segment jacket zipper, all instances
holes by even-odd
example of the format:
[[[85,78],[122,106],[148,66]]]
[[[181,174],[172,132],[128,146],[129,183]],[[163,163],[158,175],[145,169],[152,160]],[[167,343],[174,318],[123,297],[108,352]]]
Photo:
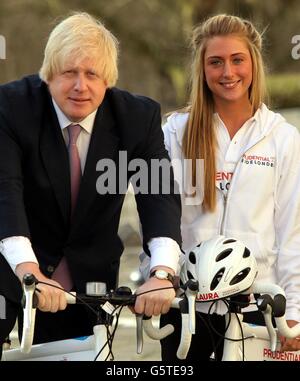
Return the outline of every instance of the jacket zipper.
[[[251,149],[258,144],[261,140],[265,138],[265,136],[261,137],[256,143],[253,144],[249,147],[247,149],[241,156],[238,161],[235,169],[229,189],[226,195],[222,192],[223,200],[223,205],[224,207],[222,216],[221,221],[219,232],[220,235],[225,235],[225,223],[227,214],[228,204],[229,197],[232,192],[234,181],[236,177],[235,175],[239,166],[241,165],[241,160],[244,155]],[[218,189],[220,192],[219,188]]]
[[[223,207],[224,205],[223,211],[220,227],[219,233],[220,231],[220,235],[224,235],[225,215],[226,215],[227,207],[227,203],[228,197],[229,196],[222,194],[223,198]]]

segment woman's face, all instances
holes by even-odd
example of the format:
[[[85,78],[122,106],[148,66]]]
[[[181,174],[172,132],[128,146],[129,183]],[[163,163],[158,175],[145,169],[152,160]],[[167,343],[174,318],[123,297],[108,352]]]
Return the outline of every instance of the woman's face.
[[[252,82],[252,60],[249,50],[245,41],[239,37],[234,35],[227,36],[217,36],[208,40],[204,60],[204,69],[206,82],[213,95],[214,101],[216,105],[221,104],[235,103],[239,105],[244,104],[249,104],[249,88]]]

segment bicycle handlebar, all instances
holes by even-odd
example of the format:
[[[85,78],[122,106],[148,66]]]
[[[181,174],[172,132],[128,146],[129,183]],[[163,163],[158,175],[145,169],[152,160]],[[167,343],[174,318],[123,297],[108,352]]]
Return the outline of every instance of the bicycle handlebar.
[[[287,324],[285,317],[285,308],[286,304],[285,293],[279,286],[272,284],[265,284],[261,282],[255,282],[249,289],[241,293],[247,295],[254,294],[258,294],[257,303],[259,310],[263,313],[270,339],[271,349],[275,351],[277,340],[277,335],[275,329],[272,324],[272,316],[274,317],[278,331],[283,336],[289,338],[293,338],[300,335],[300,323],[291,328]],[[195,304],[205,302],[196,300],[198,289],[198,281],[190,280],[185,286],[186,289],[182,298],[175,298],[172,303],[172,307],[180,309],[182,321],[181,341],[177,353],[178,359],[185,359],[189,350],[192,336],[195,332]],[[35,286],[37,281],[32,274],[26,274],[23,281],[25,301],[23,331],[21,346],[21,351],[25,353],[29,353],[31,349],[33,339],[36,307],[35,292]],[[76,295],[76,293],[65,293],[68,304],[83,303],[100,305],[108,303],[114,305],[134,305],[137,295],[133,295],[130,289],[121,287],[117,292],[111,292],[99,295]],[[170,334],[174,331],[174,327],[170,324],[161,328],[154,328],[151,318],[145,318],[141,315],[137,316],[137,352],[141,354],[142,348],[142,329],[143,327],[149,337],[155,340],[161,340]]]
[[[175,308],[180,308],[182,315],[183,324],[181,345],[178,350],[178,356],[184,359],[190,347],[191,335],[195,333],[195,302],[197,290],[197,282],[190,281],[189,287],[187,287],[185,298],[176,298],[171,305]],[[22,353],[29,353],[31,349],[32,345],[34,330],[35,316],[37,304],[35,292],[35,287],[38,282],[36,278],[31,274],[26,274],[23,279],[24,299],[24,317],[23,332],[21,346]],[[90,305],[101,305],[104,310],[110,314],[109,305],[105,308],[107,303],[118,306],[123,305],[134,305],[137,295],[133,295],[130,289],[121,286],[117,291],[103,294],[96,293],[91,295],[79,295],[75,293],[65,293],[68,304],[83,303]],[[174,331],[174,327],[171,325],[166,326],[161,329],[154,328],[151,319],[148,320],[141,315],[136,315],[137,323],[137,353],[141,353],[143,345],[142,329],[144,328],[149,337],[156,339],[160,339],[166,337]]]
[[[287,338],[294,338],[300,335],[300,323],[291,328],[288,325],[285,318],[286,300],[284,291],[278,286],[273,284],[264,284],[260,282],[255,282],[251,288],[251,292],[256,293],[262,294],[261,298],[264,300],[264,296],[268,301],[270,294],[274,297],[266,303],[268,307],[266,313],[270,315],[272,314],[276,323],[277,328],[279,333]],[[257,307],[264,312],[264,306],[261,306],[265,303],[261,303],[263,304]],[[268,293],[267,295],[263,295],[264,293]],[[272,324],[270,318],[270,324]]]
[[[179,346],[177,352],[177,357],[180,359],[185,359],[189,350],[191,342],[192,336],[195,332],[195,305],[198,288],[198,282],[194,280],[189,280],[185,286],[186,290],[183,298],[175,298],[172,303],[172,307],[180,309],[181,315],[182,326],[181,331],[181,337]],[[149,337],[155,340],[161,340],[174,331],[174,327],[170,324],[158,329],[153,327],[151,319],[147,319],[144,323],[144,328],[146,332]]]
[[[286,301],[285,294],[281,287],[273,284],[268,284],[260,282],[256,282],[248,289],[240,293],[246,295],[255,294],[259,294],[258,301],[258,308],[263,313],[267,329],[269,334],[271,350],[275,351],[277,343],[277,334],[272,322],[272,316],[274,317],[279,334],[288,338],[294,338],[300,335],[300,323],[291,328],[288,325],[285,318]],[[177,353],[177,357],[180,359],[185,359],[189,349],[191,340],[191,336],[195,333],[193,327],[193,323],[191,326],[191,318],[184,313],[180,307],[180,302],[177,297],[172,305],[173,308],[180,308],[182,316],[182,324],[181,341]],[[144,328],[152,327],[147,334],[154,339],[161,339],[165,337],[164,326],[160,330],[153,328],[150,321]],[[189,316],[191,313],[195,314],[195,303],[208,303],[204,301],[197,300],[190,298],[188,313]],[[168,331],[173,332],[172,327],[169,323],[168,326]],[[190,308],[192,303],[194,303],[194,307]],[[195,296],[196,294],[189,292]]]
[[[37,297],[35,293],[36,289],[37,279],[31,274],[25,274],[23,278],[23,304],[24,318],[21,345],[21,352],[25,353],[29,353],[31,349],[33,340],[35,321],[37,302]],[[130,289],[126,287],[121,287],[116,291],[102,294],[80,295],[73,292],[72,293],[66,292],[65,293],[67,304],[85,303],[91,306],[106,306],[105,311],[110,314],[109,308],[111,308],[105,304],[108,303],[113,306],[134,305],[136,299],[136,295],[133,295]],[[137,347],[141,347],[140,342]],[[137,336],[141,338],[141,335]]]

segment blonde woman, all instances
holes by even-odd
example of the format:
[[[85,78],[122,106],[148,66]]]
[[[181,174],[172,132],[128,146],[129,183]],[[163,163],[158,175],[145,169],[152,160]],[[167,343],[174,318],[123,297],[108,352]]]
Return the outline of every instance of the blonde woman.
[[[266,98],[264,64],[262,58],[262,38],[251,22],[232,15],[216,15],[195,28],[192,39],[192,55],[190,103],[186,108],[170,115],[164,127],[165,143],[172,160],[204,159],[204,174],[192,172],[192,184],[196,184],[197,178],[204,178],[204,195],[201,203],[188,204],[182,191],[182,217],[181,224],[183,248],[186,252],[199,243],[220,234],[237,238],[250,248],[256,257],[259,266],[258,279],[279,284],[285,290],[287,297],[287,317],[290,327],[300,320],[300,142],[298,130],[286,122],[283,117],[269,110],[264,102]],[[208,306],[202,305],[197,320],[198,327],[188,356],[189,360],[208,359],[214,350],[218,359],[222,357],[222,340],[214,331],[208,328]],[[170,320],[177,325],[175,333],[162,341],[162,359],[171,361],[176,359],[176,350],[179,341],[180,325],[177,311],[172,311],[162,319],[164,323]],[[227,310],[219,302],[211,310],[210,322],[218,332],[224,333],[224,314]],[[282,339],[282,350],[300,350],[300,341]],[[258,322],[258,311],[245,313],[245,319]]]

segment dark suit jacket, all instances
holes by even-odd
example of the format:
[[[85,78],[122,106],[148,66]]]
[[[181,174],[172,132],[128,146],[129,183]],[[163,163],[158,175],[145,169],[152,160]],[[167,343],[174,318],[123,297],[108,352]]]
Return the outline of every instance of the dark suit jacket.
[[[62,256],[66,256],[77,291],[83,292],[86,281],[104,281],[111,287],[116,286],[120,257],[124,248],[117,234],[124,194],[112,194],[100,195],[96,189],[96,181],[102,173],[96,170],[97,162],[102,159],[110,159],[116,163],[116,174],[119,170],[119,151],[127,151],[128,161],[141,157],[149,163],[151,158],[168,158],[163,142],[159,104],[145,97],[135,96],[115,88],[107,90],[105,98],[97,113],[75,211],[71,221],[70,214],[70,182],[68,153],[46,84],[35,75],[26,77],[19,81],[0,86],[0,239],[12,236],[22,236],[29,237],[43,273],[48,276],[52,274]],[[180,244],[180,197],[174,194],[166,195],[137,195],[136,199],[143,232],[144,248],[151,238],[159,236],[171,237]],[[0,293],[13,301],[20,297],[19,283],[1,254],[0,257]],[[125,168],[126,175],[128,179],[134,173]]]

